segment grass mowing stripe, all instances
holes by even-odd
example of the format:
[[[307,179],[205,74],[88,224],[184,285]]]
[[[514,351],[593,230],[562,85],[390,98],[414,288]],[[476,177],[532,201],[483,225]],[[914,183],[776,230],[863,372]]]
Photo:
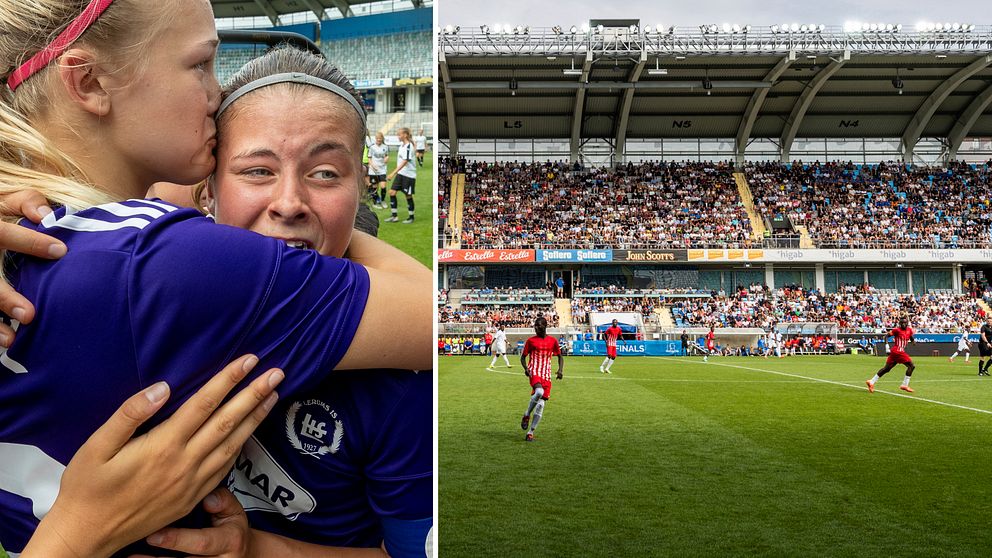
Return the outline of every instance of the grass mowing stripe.
[[[530,390],[519,367],[486,372],[487,358],[448,357],[438,360],[439,408],[440,555],[447,557],[566,556],[936,556],[987,556],[992,540],[985,516],[992,497],[992,472],[987,465],[992,433],[986,413],[950,413],[941,405],[907,405],[897,398],[878,398],[850,389],[824,390],[818,378],[855,384],[880,362],[877,357],[809,357],[761,363],[748,359],[727,359],[745,368],[717,367],[685,359],[620,358],[609,378],[596,373],[602,358],[566,357],[564,381],[557,382],[534,443],[524,442],[519,423]],[[986,409],[992,397],[992,382],[962,381],[971,369],[928,366],[937,359],[919,359],[920,386],[932,398]],[[746,370],[752,366],[802,374],[803,379]]]
[[[849,384],[847,383],[783,372],[716,362],[708,362],[712,365],[754,371],[802,379],[810,381],[834,385],[861,390],[868,389],[863,385]],[[892,392],[876,388],[875,393],[879,393],[892,396],[915,400],[975,412],[992,415],[992,411],[920,397],[898,392]],[[670,357],[645,357],[663,360],[674,360]]]
[[[724,380],[716,379],[712,380],[690,379],[658,378],[631,378],[615,375],[605,375],[601,374],[589,376],[569,374],[565,379],[583,379],[603,381],[626,381],[649,382],[678,383],[721,384],[760,383],[789,383],[794,384],[816,382],[821,380],[802,377],[789,380],[768,380],[754,379]],[[976,377],[972,378],[944,379],[927,379],[923,381],[928,384],[935,383],[984,382],[982,378]],[[523,372],[512,372],[505,370],[498,370],[486,367],[485,371],[510,376],[520,376]],[[848,387],[860,387],[855,384]],[[652,357],[656,358],[668,358],[666,357]],[[891,395],[903,395],[895,393]]]

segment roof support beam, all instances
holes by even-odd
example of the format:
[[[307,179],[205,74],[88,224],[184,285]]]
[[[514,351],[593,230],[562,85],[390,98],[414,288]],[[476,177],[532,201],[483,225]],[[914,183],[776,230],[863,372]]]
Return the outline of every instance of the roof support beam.
[[[280,19],[277,13],[271,4],[269,0],[255,0],[255,2],[263,12],[270,20],[273,26],[277,26],[281,25]]]
[[[423,0],[412,0],[412,4],[414,8],[422,8],[423,6]]]
[[[454,96],[454,91],[448,87],[451,82],[449,69],[447,65],[445,54],[443,50],[438,50],[439,69],[445,91],[446,114],[448,127],[449,143],[449,155],[455,158],[458,154],[458,137],[456,123]]]
[[[985,110],[992,102],[992,85],[989,85],[978,95],[972,101],[957,119],[948,137],[949,143],[949,149],[947,155],[947,163],[955,160],[958,151],[963,141],[979,118],[981,117]]]
[[[319,21],[325,21],[327,18],[326,11],[322,5],[316,0],[303,0],[303,2],[306,6],[306,7],[312,11]]]
[[[576,90],[575,105],[573,112],[570,145],[570,162],[575,163],[579,157],[581,127],[583,122],[584,111],[585,91],[585,87],[580,87]],[[587,84],[593,60],[592,51],[588,50],[582,68],[582,73],[579,79],[579,84]]]
[[[847,53],[844,58],[832,61],[829,65],[821,70],[807,85],[797,100],[784,127],[780,142],[781,150],[781,161],[786,163],[790,162],[791,147],[804,118],[816,95],[829,78],[841,68],[850,57]]]
[[[336,8],[338,8],[343,17],[351,17],[354,15],[352,10],[349,4],[346,0],[332,0],[332,2]]]
[[[940,105],[948,98],[960,84],[992,64],[992,55],[985,55],[960,70],[945,81],[932,92],[919,108],[908,124],[902,136],[903,161],[910,164],[913,159],[913,151],[923,132]]]
[[[754,124],[769,90],[768,88],[760,88],[753,92],[741,120],[736,137],[735,147],[737,164],[741,166],[744,162],[744,153],[753,128]],[[763,81],[774,83],[796,59],[796,51],[790,51],[787,56],[783,58],[768,72]]]
[[[635,89],[632,87],[623,91],[620,105],[615,120],[616,125],[615,144],[614,150],[615,154],[614,162],[618,165],[625,162],[625,144],[626,140],[629,115]],[[641,51],[640,57],[637,63],[631,71],[627,81],[632,84],[637,82],[647,61],[647,49]]]

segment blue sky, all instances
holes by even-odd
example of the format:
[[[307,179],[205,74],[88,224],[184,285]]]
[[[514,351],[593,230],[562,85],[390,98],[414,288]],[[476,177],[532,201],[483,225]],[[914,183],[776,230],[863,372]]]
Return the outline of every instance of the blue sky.
[[[977,25],[992,24],[987,2],[968,0],[937,2],[930,0],[819,1],[747,0],[689,0],[682,2],[646,0],[435,0],[440,25],[522,24],[534,27],[569,26],[594,18],[613,19],[640,19],[643,25],[671,25],[693,27],[706,23],[733,23],[757,25],[768,25],[797,22],[811,24],[842,25],[849,20],[902,24],[910,29],[918,21],[971,23]]]

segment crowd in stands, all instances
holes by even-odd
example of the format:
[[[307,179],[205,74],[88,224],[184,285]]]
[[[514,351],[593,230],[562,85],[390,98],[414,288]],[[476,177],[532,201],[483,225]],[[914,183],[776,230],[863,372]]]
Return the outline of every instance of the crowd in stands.
[[[437,292],[437,304],[442,305],[447,305],[448,301],[448,289],[439,289]]]
[[[449,306],[439,309],[440,323],[477,323],[498,324],[511,328],[528,328],[533,327],[534,321],[538,316],[543,316],[547,319],[549,327],[559,327],[559,316],[552,305],[523,305],[519,304],[509,305],[491,304],[493,305],[470,305],[456,309]]]
[[[495,288],[485,287],[480,289],[471,289],[462,296],[462,303],[471,302],[497,303],[504,302],[532,302],[553,303],[552,294],[546,289],[506,288]]]
[[[725,296],[715,293],[711,298],[679,300],[671,305],[677,326],[706,326],[746,328],[758,327],[769,330],[776,324],[786,322],[837,322],[840,332],[857,333],[870,333],[883,331],[894,326],[899,316],[904,313],[909,314],[912,327],[919,332],[948,332],[975,331],[986,314],[970,294],[941,293],[935,292],[920,295],[902,294],[878,290],[868,286],[842,285],[837,292],[824,294],[817,290],[800,287],[786,287],[772,291],[761,285],[752,285]]]
[[[588,313],[599,312],[617,313],[624,312],[638,312],[645,318],[652,316],[660,299],[655,297],[618,296],[616,297],[573,297],[571,303],[571,311],[573,323],[578,324],[588,324]]]
[[[907,169],[903,163],[882,163],[870,166],[855,165],[851,163],[823,163],[783,165],[779,163],[760,163],[747,166],[746,173],[756,209],[768,218],[783,214],[795,225],[805,226],[814,242],[821,247],[881,248],[896,247],[945,248],[992,247],[992,168],[988,164],[973,166],[963,163],[953,163],[946,168],[917,166]]]
[[[751,227],[732,176],[732,167],[725,163],[643,163],[577,171],[565,163],[467,162],[459,159],[457,165],[466,173],[466,195],[463,212],[463,230],[447,232],[460,236],[463,248],[625,248],[750,247]],[[750,164],[745,169],[756,210],[767,219],[785,215],[793,225],[804,226],[817,246],[851,248],[945,248],[992,247],[992,164],[953,163],[946,167],[907,166],[901,163],[858,165],[851,163],[784,164],[771,162]],[[442,160],[440,177],[446,185],[456,164]],[[443,186],[440,201],[447,211]],[[775,229],[791,235],[793,229]]]
[[[466,162],[466,191],[461,234],[461,248],[519,248],[664,247],[675,248],[698,247],[745,247],[749,245],[750,225],[732,175],[732,166],[725,163],[650,163],[622,165],[613,169],[602,168],[576,172],[565,163],[546,163]]]

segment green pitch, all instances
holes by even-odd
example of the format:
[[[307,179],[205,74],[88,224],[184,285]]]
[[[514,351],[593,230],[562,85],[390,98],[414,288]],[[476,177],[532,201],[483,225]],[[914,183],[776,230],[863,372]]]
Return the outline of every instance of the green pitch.
[[[393,223],[384,222],[391,214],[389,209],[373,209],[380,219],[379,237],[412,256],[429,268],[433,266],[432,238],[435,227],[433,214],[434,194],[434,169],[433,152],[429,151],[425,153],[424,166],[418,167],[414,198],[415,202],[415,222],[411,224]],[[407,210],[405,197],[401,194],[397,194],[398,216],[401,221],[406,218]],[[389,173],[395,168],[396,150],[391,148],[388,169]],[[388,189],[386,202],[388,208]]]
[[[879,381],[872,395],[863,384],[883,363],[882,358],[865,356],[795,357],[780,359],[712,357],[707,365],[699,358],[619,357],[609,377],[597,372],[602,357],[565,357],[565,380],[556,381],[535,441],[527,444],[519,424],[530,392],[516,356],[513,369],[486,370],[490,357],[439,357],[439,555],[447,557],[570,556],[989,556],[992,538],[992,379],[977,377],[977,363],[947,362],[946,358],[917,358],[912,397],[897,390],[903,375],[901,365]]]

